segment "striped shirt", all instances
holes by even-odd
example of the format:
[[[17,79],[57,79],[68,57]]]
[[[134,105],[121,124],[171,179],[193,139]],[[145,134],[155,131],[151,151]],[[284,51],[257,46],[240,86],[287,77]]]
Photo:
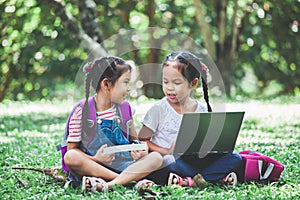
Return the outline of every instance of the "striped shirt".
[[[67,142],[79,142],[83,139],[81,138],[82,126],[82,109],[80,106],[76,108],[72,115],[70,119],[69,126],[69,134],[67,140]],[[116,106],[114,105],[109,109],[101,112],[97,112],[96,115],[96,119],[105,119],[112,120],[116,118],[117,114]]]
[[[115,119],[116,115],[117,117],[116,111],[117,113],[116,107],[114,104],[110,109],[100,112],[96,112],[97,118],[98,119],[106,119],[111,120]]]
[[[81,140],[82,121],[82,109],[81,107],[77,107],[73,113],[73,115],[71,117],[69,124],[69,134],[67,140],[67,142],[80,142]]]

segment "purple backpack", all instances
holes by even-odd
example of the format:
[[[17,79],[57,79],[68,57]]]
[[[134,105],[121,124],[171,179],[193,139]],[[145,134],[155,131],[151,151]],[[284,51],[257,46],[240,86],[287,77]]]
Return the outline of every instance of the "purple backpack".
[[[268,156],[262,154],[258,152],[247,150],[238,153],[242,156],[245,165],[244,176],[244,181],[254,181],[258,182],[265,181],[276,181],[280,178],[281,174],[284,169],[284,165],[278,161]]]
[[[132,125],[132,112],[130,104],[126,101],[121,104],[117,106],[117,111],[119,114],[121,118],[122,124],[122,128],[124,136],[129,140],[129,130]],[[61,151],[62,159],[62,166],[64,170],[68,173],[69,173],[69,169],[67,167],[64,162],[64,156],[67,151],[67,140],[69,133],[69,125],[70,119],[77,107],[79,106],[83,108],[85,101],[86,100],[82,100],[75,106],[69,116],[66,124],[64,138],[62,142],[56,146],[57,151]],[[88,120],[92,127],[94,131],[94,134],[96,134],[97,125],[96,118],[96,111],[95,106],[94,99],[95,98],[91,97],[88,99],[89,113]],[[92,135],[89,139],[91,141],[92,139]]]

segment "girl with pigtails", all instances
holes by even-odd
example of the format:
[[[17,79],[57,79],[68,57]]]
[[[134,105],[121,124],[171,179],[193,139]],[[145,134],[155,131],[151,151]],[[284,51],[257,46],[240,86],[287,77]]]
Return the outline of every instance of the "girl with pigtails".
[[[131,74],[131,66],[121,58],[113,57],[103,57],[92,62],[84,66],[84,71],[86,75],[86,98],[83,103],[77,105],[72,112],[67,127],[68,131],[67,142],[67,151],[64,155],[63,160],[69,172],[69,178],[75,182],[82,183],[82,190],[95,192],[98,191],[106,191],[112,188],[113,185],[120,184],[124,185],[134,181],[138,181],[160,167],[162,163],[162,158],[160,154],[156,152],[148,153],[148,150],[137,150],[129,152],[121,152],[110,154],[106,154],[102,151],[109,145],[116,145],[129,144],[130,140],[137,139],[137,135],[133,123],[129,126],[130,138],[125,137],[122,128],[122,118],[118,112],[119,108],[124,102],[126,97],[130,90],[129,85]],[[152,182],[145,179],[137,183],[138,187]],[[90,85],[95,91],[94,97],[89,97],[90,89]],[[90,119],[95,117],[95,121]]]
[[[209,101],[207,82],[207,75],[208,69],[196,56],[189,52],[185,51],[180,52],[174,52],[166,56],[162,64],[162,86],[165,97],[156,103],[149,109],[144,118],[142,127],[139,133],[139,139],[148,143],[149,151],[158,152],[163,156],[163,163],[162,168],[148,176],[151,179],[160,184],[176,184],[182,186],[198,186],[206,182],[213,182],[222,181],[229,185],[234,185],[237,180],[237,176],[233,171],[239,166],[242,160],[238,153],[229,153],[225,155],[208,155],[201,159],[197,156],[192,156],[188,158],[181,157],[176,158],[172,155],[182,118],[184,112],[211,112],[212,110]],[[201,75],[204,98],[207,105],[204,105],[197,100],[191,97],[191,91],[197,87]]]

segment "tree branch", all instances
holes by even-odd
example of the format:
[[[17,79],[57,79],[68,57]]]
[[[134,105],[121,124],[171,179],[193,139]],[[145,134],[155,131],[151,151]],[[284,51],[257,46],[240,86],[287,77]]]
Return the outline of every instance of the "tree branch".
[[[99,21],[97,17],[95,9],[96,5],[96,3],[92,0],[79,0],[79,7],[81,19],[81,25],[83,28],[83,29],[87,34],[89,36],[99,43],[103,42],[102,41],[101,31],[99,27]]]
[[[90,54],[93,58],[107,55],[107,52],[102,45],[89,36],[79,25],[79,23],[76,18],[74,18],[71,14],[66,11],[65,5],[62,1],[58,0],[50,0],[46,1],[42,0],[38,0],[39,5],[44,5],[50,7],[55,14],[56,16],[60,17],[63,25],[78,41],[83,48],[87,51],[91,53]]]
[[[240,14],[239,9],[237,1],[235,1],[234,8],[234,14],[232,20],[232,32],[231,49],[230,54],[232,58],[234,58],[236,49],[237,48],[237,44],[239,32],[239,28],[241,25],[242,17],[243,17],[241,13]]]
[[[207,50],[210,56],[215,60],[216,58],[216,49],[215,44],[212,37],[212,33],[211,29],[209,25],[205,20],[206,14],[206,12],[204,8],[204,5],[201,0],[194,0],[194,3],[196,11],[196,20],[201,30],[201,32],[203,36],[204,42],[204,46]]]
[[[226,8],[227,0],[222,0],[220,1],[216,1],[216,13],[218,14],[217,17],[217,24],[219,32],[219,38],[218,42],[219,44],[220,52],[223,52],[224,50],[225,43],[226,37]]]

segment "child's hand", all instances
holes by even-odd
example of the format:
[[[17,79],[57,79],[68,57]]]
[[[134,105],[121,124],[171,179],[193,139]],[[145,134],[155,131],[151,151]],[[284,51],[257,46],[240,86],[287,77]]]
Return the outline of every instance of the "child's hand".
[[[115,154],[104,154],[103,151],[105,147],[106,149],[107,145],[108,144],[103,144],[105,145],[102,145],[94,156],[95,160],[96,160],[100,163],[104,163],[110,165],[112,162],[113,161],[115,160]]]
[[[147,149],[145,150],[135,150],[131,151],[131,155],[134,160],[138,160],[143,157],[147,155],[148,155],[148,146],[147,144]],[[146,142],[142,142],[140,143],[144,143]]]
[[[134,160],[138,160],[143,157],[147,155],[148,155],[148,151],[144,150],[133,150],[132,152],[131,150],[131,155]]]
[[[170,154],[173,154],[175,147],[176,141],[174,141],[171,146],[169,150],[170,150]]]
[[[171,146],[170,148],[164,148],[163,155],[172,155],[175,147],[175,143],[177,142],[174,141]]]

